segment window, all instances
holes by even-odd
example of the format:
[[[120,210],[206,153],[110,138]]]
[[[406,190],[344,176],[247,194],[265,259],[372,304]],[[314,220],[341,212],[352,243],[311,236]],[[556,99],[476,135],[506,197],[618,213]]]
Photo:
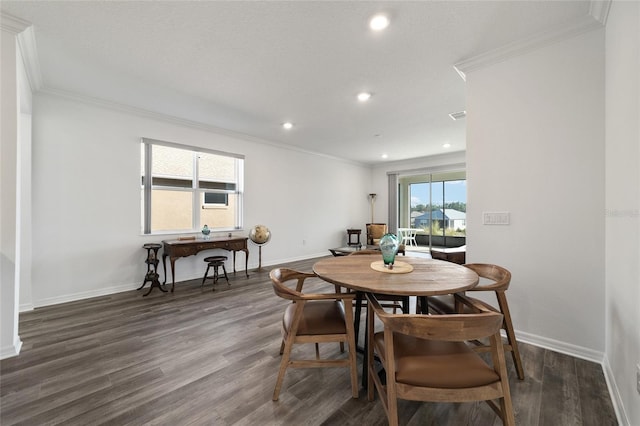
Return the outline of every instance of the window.
[[[465,172],[445,172],[439,173],[408,176],[399,178],[399,203],[398,207],[399,217],[399,227],[417,228],[424,237],[428,239],[429,245],[442,246],[457,246],[465,244],[464,238],[466,234],[466,177]]]
[[[142,155],[141,168],[142,226],[144,234],[199,231],[205,224],[213,231],[226,231],[242,228],[243,174],[244,156],[225,153],[143,138],[141,146]]]
[[[209,208],[224,207],[228,206],[228,194],[224,193],[204,192],[204,201],[203,208]]]

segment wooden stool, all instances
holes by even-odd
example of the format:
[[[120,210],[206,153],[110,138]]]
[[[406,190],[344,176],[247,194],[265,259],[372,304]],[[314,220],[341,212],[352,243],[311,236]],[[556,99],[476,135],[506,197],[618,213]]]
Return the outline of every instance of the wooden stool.
[[[147,257],[145,261],[147,267],[147,271],[144,280],[142,284],[137,290],[139,290],[143,288],[147,282],[151,283],[149,290],[142,296],[147,296],[155,287],[159,288],[163,292],[168,291],[164,289],[159,281],[159,275],[157,272],[157,268],[159,261],[158,252],[162,245],[157,243],[148,243],[143,245],[143,248],[147,250]]]
[[[204,259],[208,264],[205,274],[202,281],[201,287],[203,287],[208,276],[210,268],[213,268],[214,272],[212,279],[213,279],[213,284],[215,284],[219,278],[219,272],[218,268],[222,266],[223,273],[228,285],[230,285],[227,274],[225,266],[225,261],[228,259],[227,256],[211,256]],[[215,288],[212,290],[215,291]]]
[[[348,237],[348,241],[347,245],[350,246],[361,246],[360,237],[361,233],[361,229],[347,229]],[[352,242],[352,235],[356,235],[356,242]]]

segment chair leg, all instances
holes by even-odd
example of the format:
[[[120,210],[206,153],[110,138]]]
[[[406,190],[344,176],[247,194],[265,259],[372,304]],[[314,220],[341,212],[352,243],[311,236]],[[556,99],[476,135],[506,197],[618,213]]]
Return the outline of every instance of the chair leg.
[[[410,310],[410,301],[409,296],[403,296],[402,299],[402,308],[403,314],[409,314]]]
[[[218,266],[216,265],[214,265],[214,276],[213,280],[214,284],[217,283],[218,279],[219,279]]]
[[[502,414],[503,426],[515,426],[515,418],[512,407],[511,398],[509,394],[504,396],[506,397],[500,399],[500,403]]]
[[[355,333],[354,326],[352,302],[345,300],[345,304],[350,305],[345,307],[345,318],[347,337],[349,365],[353,398],[359,398],[359,393],[357,371],[356,348]],[[344,342],[341,342],[342,347],[344,347]]]
[[[206,278],[207,278],[210,267],[210,265],[208,265],[203,278],[201,286],[202,287],[204,286]]]
[[[516,340],[506,296],[504,292],[497,292],[497,298],[500,309],[504,316],[504,326],[507,336],[508,343],[511,347],[513,361],[516,368],[518,378],[522,381],[525,378],[517,341]]]
[[[225,278],[228,285],[229,287],[230,285],[230,284],[227,273],[226,268],[224,264],[223,262],[222,267],[224,275]]]
[[[356,303],[355,309],[354,324],[354,328],[356,343],[357,345],[359,335],[361,315],[362,309],[362,305],[364,294],[361,292],[357,292],[355,301]]]
[[[428,314],[429,312],[428,300],[427,296],[420,296],[419,295],[418,300],[419,309],[416,309],[416,313],[423,314]]]
[[[387,346],[385,349],[385,358],[388,360],[385,366],[386,374],[386,388],[381,397],[386,398],[387,414],[389,426],[398,426],[397,394],[395,384],[395,368],[393,364],[393,354]],[[394,340],[391,337],[392,333],[385,328],[385,345]]]
[[[367,375],[367,397],[370,402],[374,400],[374,376],[373,378],[374,370],[374,357],[373,342],[374,326],[373,309],[367,309],[366,327],[365,344],[366,352],[365,356],[366,360],[366,370],[362,373]]]
[[[290,358],[290,354],[292,349],[293,341],[294,336],[290,334],[284,343],[284,350],[283,352],[278,375],[272,399],[273,401],[277,401],[279,399],[279,395],[282,385],[286,370],[289,364]]]
[[[497,371],[500,378],[500,384],[503,396],[500,399],[500,411],[504,426],[515,426],[515,419],[510,392],[510,388],[506,366],[505,355],[501,337],[499,331],[494,335],[489,337],[492,349],[491,353],[494,369],[497,367]]]

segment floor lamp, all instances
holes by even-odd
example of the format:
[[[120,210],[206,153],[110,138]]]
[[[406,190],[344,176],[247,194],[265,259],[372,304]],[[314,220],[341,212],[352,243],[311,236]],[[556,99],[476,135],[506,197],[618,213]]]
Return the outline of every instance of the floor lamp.
[[[376,194],[374,193],[370,193],[369,196],[370,201],[371,217],[371,222],[369,223],[374,223],[374,201],[375,203]]]

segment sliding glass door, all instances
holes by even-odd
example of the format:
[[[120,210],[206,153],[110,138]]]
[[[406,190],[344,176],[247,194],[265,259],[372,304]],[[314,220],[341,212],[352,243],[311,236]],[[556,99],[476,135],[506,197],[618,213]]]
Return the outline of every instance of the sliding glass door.
[[[399,228],[413,228],[418,230],[417,240],[419,245],[430,247],[456,247],[466,244],[466,175],[464,171],[415,175],[400,177],[398,181],[398,196]]]

